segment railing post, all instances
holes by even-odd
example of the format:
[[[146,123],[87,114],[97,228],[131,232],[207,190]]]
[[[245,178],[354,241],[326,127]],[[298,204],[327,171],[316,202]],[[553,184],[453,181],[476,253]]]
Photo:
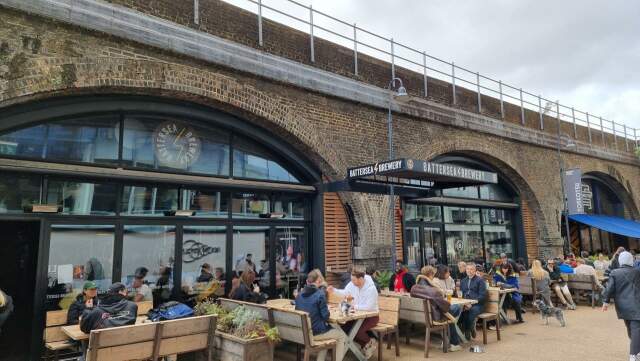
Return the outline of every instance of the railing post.
[[[523,95],[523,91],[521,87],[520,90],[520,98],[521,116],[521,124],[524,125],[525,125],[525,116],[524,112]]]
[[[424,93],[425,99],[428,95],[428,83],[427,68],[426,61],[427,57],[426,55],[426,51],[423,51],[423,67],[424,87]]]
[[[636,135],[637,130],[638,129],[634,128],[634,133],[635,147],[638,148],[638,140],[637,133]]]
[[[605,138],[603,123],[603,120],[601,116],[599,118],[600,122],[600,126],[602,142],[603,147],[606,147]]]
[[[314,29],[313,12],[312,5],[309,6],[310,16],[310,48],[311,62],[315,62],[314,45]]]
[[[478,109],[478,113],[482,113],[481,93],[480,78],[479,72],[476,73],[477,83],[477,95]]]
[[[614,139],[614,147],[617,151],[617,138],[615,126],[615,121],[611,121],[612,126],[612,130]]]
[[[391,79],[395,79],[395,62],[394,45],[394,41],[392,37],[390,40],[390,44],[391,62]]]
[[[262,46],[264,45],[263,40],[263,30],[262,11],[262,0],[258,0],[258,28],[259,46],[263,47]]]
[[[626,124],[623,124],[623,132],[625,145],[625,149],[628,153],[629,149],[627,139],[627,133]]]
[[[590,125],[589,113],[587,111],[586,116],[586,118],[588,134],[589,143],[591,144],[592,142],[592,137]]]
[[[542,96],[538,95],[539,111],[540,130],[544,130],[544,115],[542,110],[541,97]]]
[[[454,106],[456,103],[456,94],[455,75],[455,67],[454,62],[451,63],[452,67],[452,96],[453,94],[452,102]]]
[[[572,114],[573,125],[574,135],[574,139],[578,140],[577,129],[575,114],[575,111],[573,107],[571,108]]]
[[[198,25],[200,24],[199,13],[199,0],[194,0],[193,6],[194,10],[194,23]]]
[[[357,27],[356,23],[354,23],[353,28],[354,52],[354,73],[357,77],[358,73],[358,61],[357,42]]]
[[[502,83],[500,79],[499,82],[499,86],[500,104],[500,110],[501,116],[504,121],[505,118],[504,105],[503,98]]]
[[[556,114],[557,118],[558,136],[558,141],[560,142],[562,132],[561,131],[561,122],[559,108],[559,102],[556,102]]]

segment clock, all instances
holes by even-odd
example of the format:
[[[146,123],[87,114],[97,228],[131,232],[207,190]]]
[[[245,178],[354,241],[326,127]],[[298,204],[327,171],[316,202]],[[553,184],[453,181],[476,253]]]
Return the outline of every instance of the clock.
[[[195,131],[189,126],[181,122],[175,121],[167,121],[160,124],[154,132],[153,138],[155,149],[155,153],[160,165],[180,169],[187,169],[196,162],[199,157],[201,149],[201,142]]]

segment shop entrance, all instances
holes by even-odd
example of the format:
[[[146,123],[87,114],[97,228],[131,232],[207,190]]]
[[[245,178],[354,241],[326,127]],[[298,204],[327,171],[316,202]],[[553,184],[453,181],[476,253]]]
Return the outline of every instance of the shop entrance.
[[[442,243],[442,225],[436,223],[412,222],[405,225],[405,238],[408,267],[412,270],[418,272],[422,266],[441,263],[444,258]]]
[[[38,221],[21,221],[9,220],[0,222],[0,289],[12,298],[14,310],[1,328],[0,339],[0,361],[24,360],[29,358],[29,343],[34,311],[33,307],[39,235],[40,228]]]

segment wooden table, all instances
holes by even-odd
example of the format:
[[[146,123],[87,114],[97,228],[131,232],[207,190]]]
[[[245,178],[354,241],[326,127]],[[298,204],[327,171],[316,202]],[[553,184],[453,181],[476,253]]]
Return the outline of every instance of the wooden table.
[[[330,315],[329,320],[331,327],[345,334],[345,338],[344,357],[348,351],[351,351],[359,361],[365,361],[367,360],[358,344],[354,340],[365,319],[378,316],[379,312],[363,311],[353,311],[346,315],[343,316],[338,306],[329,306]],[[267,300],[267,306],[273,308],[281,310],[294,310],[295,306],[291,300],[285,299]],[[351,329],[348,334],[343,330],[341,326],[351,321],[355,321]]]
[[[512,323],[510,319],[508,317],[505,310],[503,309],[503,305],[507,295],[508,294],[512,293],[517,291],[517,289],[512,288],[502,289],[498,287],[488,287],[488,290],[496,291],[498,292],[500,296],[499,303],[499,310],[501,318],[505,321],[508,326]]]
[[[62,331],[71,339],[77,341],[84,342],[88,341],[90,335],[81,331],[79,325],[70,325],[61,327]],[[147,316],[138,316],[136,319],[136,324],[146,323],[148,319]]]

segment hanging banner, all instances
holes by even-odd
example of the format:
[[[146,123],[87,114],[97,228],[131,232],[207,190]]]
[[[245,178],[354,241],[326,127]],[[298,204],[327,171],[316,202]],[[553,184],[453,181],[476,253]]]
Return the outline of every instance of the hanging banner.
[[[581,169],[569,169],[564,172],[563,177],[565,196],[567,203],[568,215],[578,214],[584,214],[584,206],[581,180],[582,176]]]

